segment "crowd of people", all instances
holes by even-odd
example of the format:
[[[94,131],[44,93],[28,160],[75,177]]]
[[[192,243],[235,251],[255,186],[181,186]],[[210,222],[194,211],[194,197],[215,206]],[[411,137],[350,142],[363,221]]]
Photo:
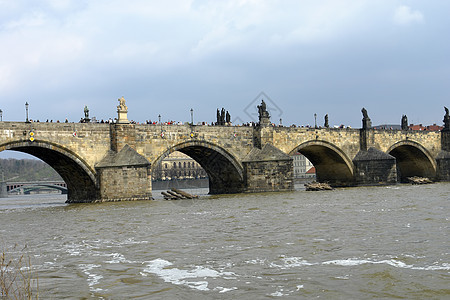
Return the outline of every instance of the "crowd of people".
[[[211,123],[203,121],[204,122],[198,122],[194,125],[199,126],[227,126],[250,127],[255,127],[259,124],[253,121],[238,124],[234,124],[231,122],[227,122],[223,125],[217,124],[217,122],[211,122]],[[182,126],[180,125],[190,124],[189,122],[173,121],[173,120],[162,122],[147,120],[141,123],[137,121],[131,120],[130,124],[162,125],[166,126],[171,125],[175,125]],[[94,117],[89,120],[84,119],[80,119],[79,123],[85,123],[108,124],[112,124],[118,120],[110,118],[106,120],[102,119],[98,120]],[[293,124],[289,126],[285,126],[281,124],[276,125],[275,123],[270,124],[274,127],[309,128],[314,128],[314,126],[306,125],[299,125]],[[47,119],[44,123],[63,123],[59,120],[54,121],[51,119]],[[350,126],[346,126],[342,124],[338,126],[333,126],[333,128],[351,128]],[[29,122],[40,122],[40,120],[34,120],[30,119]],[[63,121],[65,123],[69,123],[69,120],[67,118]],[[325,127],[319,126],[316,128],[323,128]]]

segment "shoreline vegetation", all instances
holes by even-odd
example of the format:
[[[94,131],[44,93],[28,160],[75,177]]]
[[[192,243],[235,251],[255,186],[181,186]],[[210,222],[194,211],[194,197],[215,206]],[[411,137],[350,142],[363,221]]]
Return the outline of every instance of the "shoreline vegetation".
[[[17,244],[9,251],[3,250],[0,254],[0,299],[39,299],[39,295],[38,292],[39,288],[37,275],[32,271],[31,260],[27,253],[25,252],[26,246],[21,249],[17,249]]]

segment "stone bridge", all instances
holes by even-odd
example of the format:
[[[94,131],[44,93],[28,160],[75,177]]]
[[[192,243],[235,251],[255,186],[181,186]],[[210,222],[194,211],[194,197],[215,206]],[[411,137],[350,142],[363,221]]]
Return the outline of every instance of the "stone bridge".
[[[271,125],[268,113],[260,115],[260,123],[256,126],[229,126],[163,125],[131,124],[127,119],[127,109],[123,101],[118,107],[118,121],[112,124],[78,123],[0,122],[0,150],[14,150],[27,153],[43,160],[55,169],[68,185],[68,202],[84,202],[152,199],[151,179],[152,175],[152,166],[156,166],[167,155],[175,151],[183,152],[195,160],[208,172],[210,194],[279,191],[293,190],[293,170],[292,155],[299,152],[305,155],[316,167],[317,180],[336,186],[346,186],[388,184],[405,181],[408,176],[421,176],[442,181],[450,181],[450,131],[449,124],[441,131],[376,130],[364,125],[362,129],[309,128],[275,127]]]

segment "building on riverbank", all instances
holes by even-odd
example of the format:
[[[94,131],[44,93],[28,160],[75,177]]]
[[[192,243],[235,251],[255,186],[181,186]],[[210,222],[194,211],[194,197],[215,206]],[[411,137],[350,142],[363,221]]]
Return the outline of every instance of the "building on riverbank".
[[[303,155],[299,153],[297,153],[293,155],[294,172],[294,179],[303,178],[315,178],[316,175],[314,165]]]
[[[159,165],[157,165],[153,173],[153,180],[159,180],[192,179],[200,179],[207,178],[207,175],[204,169],[194,160],[190,157],[180,152],[177,151],[170,154],[165,158],[162,161]]]

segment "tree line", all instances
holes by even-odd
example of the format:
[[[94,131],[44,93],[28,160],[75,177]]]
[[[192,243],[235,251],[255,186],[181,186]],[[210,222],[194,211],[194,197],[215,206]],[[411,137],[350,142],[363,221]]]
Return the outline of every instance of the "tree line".
[[[54,169],[44,162],[40,160],[34,159],[0,159],[0,181],[4,180],[8,182],[49,181],[62,181],[62,179],[59,175]]]

